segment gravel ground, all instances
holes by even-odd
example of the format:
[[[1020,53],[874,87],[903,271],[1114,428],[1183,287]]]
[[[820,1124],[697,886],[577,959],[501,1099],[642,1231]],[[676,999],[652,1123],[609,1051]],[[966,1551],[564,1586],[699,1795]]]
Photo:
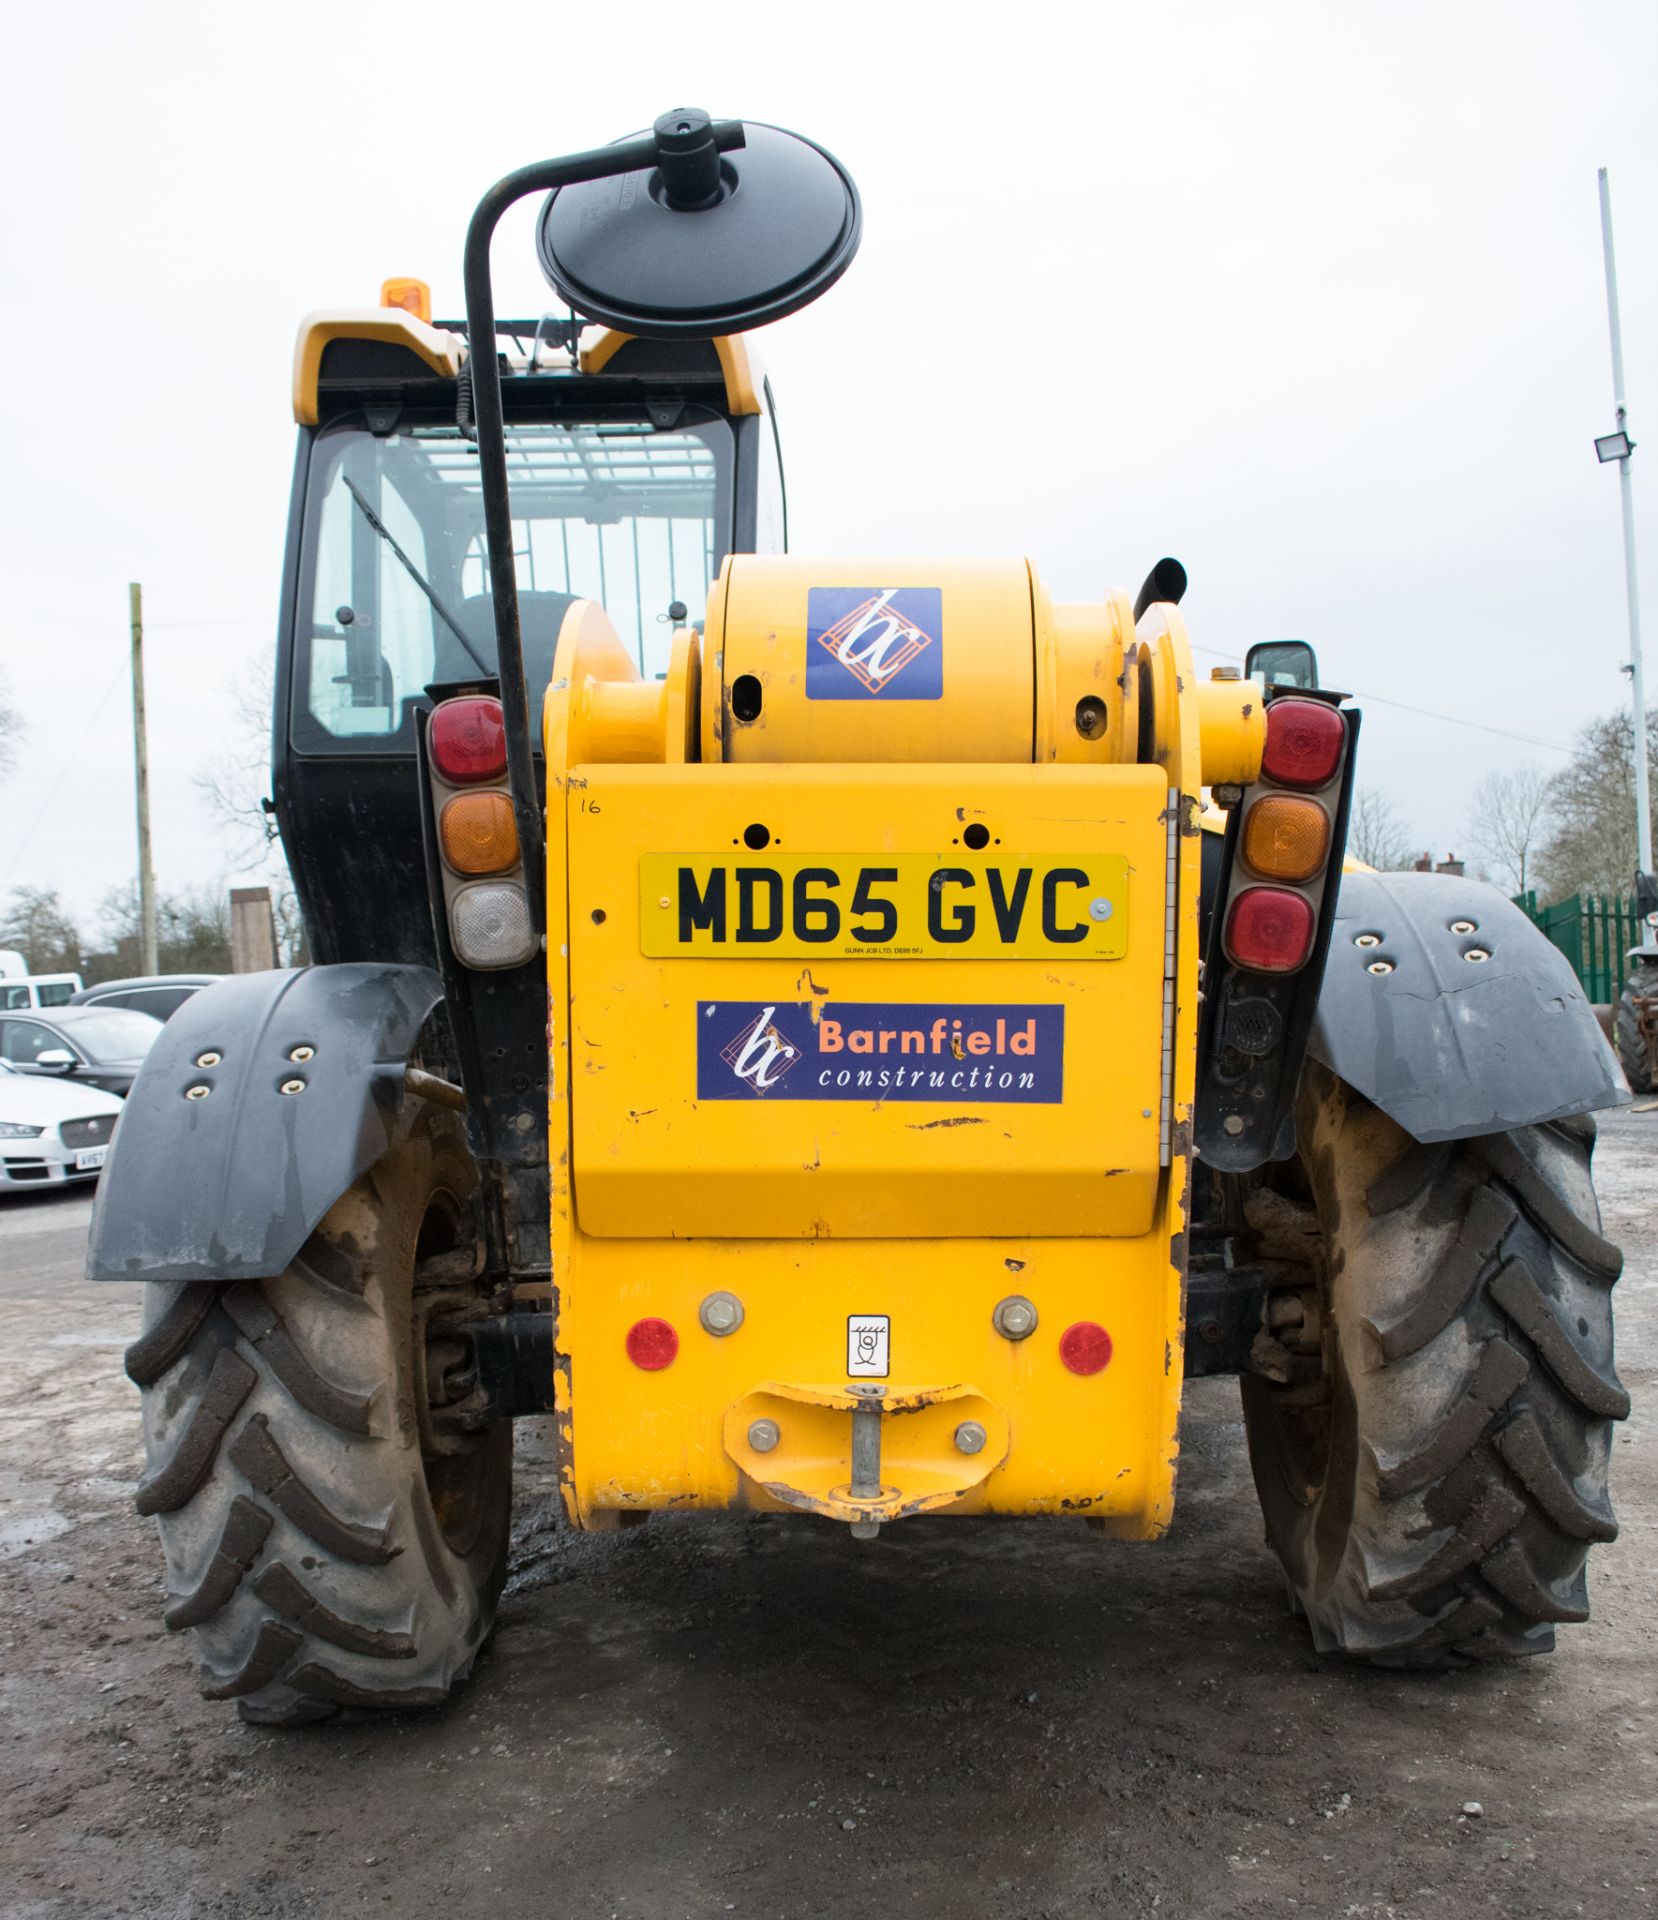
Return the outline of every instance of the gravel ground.
[[[1620,1367],[1636,1408],[1616,1438],[1613,1485],[1623,1536],[1591,1560],[1592,1619],[1543,1662],[1434,1677],[1368,1672],[1313,1655],[1261,1540],[1233,1382],[1199,1381],[1187,1395],[1177,1526],[1159,1548],[1102,1544],[1071,1523],[906,1522],[865,1547],[824,1523],[764,1518],[660,1521],[619,1535],[573,1536],[558,1529],[545,1433],[523,1425],[513,1570],[495,1639],[455,1704],[433,1715],[277,1735],[196,1698],[188,1639],[160,1628],[160,1548],[129,1504],[141,1464],[136,1399],[119,1366],[137,1323],[137,1292],[80,1280],[89,1201],[79,1193],[0,1201],[0,1917],[201,1916],[555,1914],[577,1920],[904,1914],[1025,1920],[1068,1915],[1631,1916],[1658,1912],[1658,1646],[1650,1615],[1658,1566],[1658,1454],[1651,1411],[1658,1358],[1658,1112],[1606,1120],[1598,1167],[1609,1232],[1629,1255],[1619,1294]]]

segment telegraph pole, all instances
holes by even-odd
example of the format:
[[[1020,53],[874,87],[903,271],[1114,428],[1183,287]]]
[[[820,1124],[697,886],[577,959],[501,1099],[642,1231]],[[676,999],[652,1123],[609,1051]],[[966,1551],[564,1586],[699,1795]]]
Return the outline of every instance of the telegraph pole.
[[[156,906],[151,846],[147,744],[142,655],[143,635],[141,585],[131,582],[129,590],[138,859],[140,914],[141,972],[149,976],[159,973]]]
[[[1599,197],[1608,303],[1616,423],[1614,433],[1596,439],[1596,453],[1602,463],[1616,462],[1619,468],[1630,652],[1629,667],[1633,705],[1633,755],[1639,875],[1653,872],[1644,676],[1640,630],[1630,463],[1634,447],[1628,428],[1608,175],[1603,167],[1598,170]]]

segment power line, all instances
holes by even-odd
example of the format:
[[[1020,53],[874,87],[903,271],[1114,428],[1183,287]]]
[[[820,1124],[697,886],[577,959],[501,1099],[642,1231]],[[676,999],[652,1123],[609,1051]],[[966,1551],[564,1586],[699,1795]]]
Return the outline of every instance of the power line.
[[[1355,690],[1355,698],[1446,723],[1474,729],[1503,738],[1572,757],[1574,749],[1458,716],[1453,716],[1361,690]],[[1194,644],[1191,651],[1236,663],[1238,656],[1213,648]]]
[[[29,844],[95,727],[107,702],[126,671],[127,663],[125,658],[119,662],[84,729],[52,784],[14,852],[10,863],[0,881],[0,887],[7,885],[16,871]]]
[[[243,626],[266,626],[271,624],[267,616],[258,617],[176,621],[146,621],[146,630]]]

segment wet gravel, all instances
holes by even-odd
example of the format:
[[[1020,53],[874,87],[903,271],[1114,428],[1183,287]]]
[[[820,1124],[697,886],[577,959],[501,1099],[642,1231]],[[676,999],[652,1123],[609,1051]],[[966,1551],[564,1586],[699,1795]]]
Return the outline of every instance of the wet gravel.
[[[572,1536],[557,1524],[545,1432],[522,1426],[513,1570],[494,1641],[455,1703],[427,1716],[277,1735],[197,1698],[188,1642],[160,1628],[161,1558],[150,1528],[129,1507],[140,1464],[136,1399],[118,1364],[138,1318],[136,1293],[79,1279],[89,1202],[78,1194],[0,1202],[0,1911],[3,1920],[80,1916],[517,1915],[673,1920],[714,1915],[1159,1916],[1635,1916],[1658,1911],[1658,1635],[1658,1445],[1652,1414],[1658,1359],[1658,1112],[1607,1120],[1598,1165],[1609,1230],[1629,1254],[1619,1298],[1620,1367],[1636,1408],[1616,1439],[1613,1492],[1624,1532],[1590,1566],[1594,1616],[1545,1661],[1434,1677],[1366,1672],[1313,1654],[1262,1543],[1233,1382],[1198,1381],[1188,1393],[1175,1532],[1154,1549],[1099,1543],[1074,1523],[907,1522],[866,1546],[817,1521],[676,1518],[615,1535]]]

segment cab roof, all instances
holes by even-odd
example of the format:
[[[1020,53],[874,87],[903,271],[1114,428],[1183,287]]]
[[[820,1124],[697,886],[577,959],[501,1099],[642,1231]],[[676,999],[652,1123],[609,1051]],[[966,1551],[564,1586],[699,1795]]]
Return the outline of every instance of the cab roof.
[[[326,415],[367,404],[450,399],[469,350],[464,322],[429,323],[397,307],[315,311],[301,322],[296,343],[293,379],[293,413],[300,426],[316,426]],[[740,336],[674,341],[649,340],[602,328],[547,319],[497,322],[497,349],[509,374],[551,384],[602,378],[608,382],[705,387],[730,415],[759,414],[764,376],[757,357]]]

